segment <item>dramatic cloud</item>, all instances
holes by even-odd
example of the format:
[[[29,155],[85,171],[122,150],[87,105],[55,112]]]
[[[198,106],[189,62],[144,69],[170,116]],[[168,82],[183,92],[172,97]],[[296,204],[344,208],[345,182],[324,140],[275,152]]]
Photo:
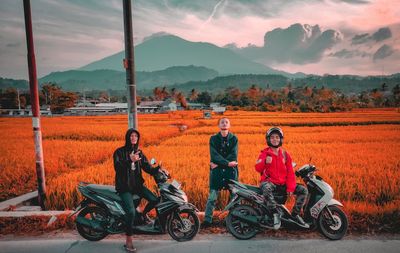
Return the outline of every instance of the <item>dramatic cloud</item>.
[[[273,30],[266,33],[264,37],[264,47],[249,46],[238,51],[248,58],[259,60],[266,63],[273,62],[283,63],[288,62],[299,64],[318,62],[322,57],[326,50],[329,49],[341,40],[341,36],[339,32],[332,30],[326,30],[323,33],[318,25],[312,26],[308,25],[294,24],[285,29],[279,28]]]
[[[383,27],[385,28],[381,28],[370,36],[369,33],[367,33],[356,35],[352,38],[352,44],[355,45],[362,44],[366,43],[370,41],[379,42],[387,39],[392,37],[392,33],[389,27]]]
[[[357,44],[361,44],[365,43],[370,40],[369,34],[367,33],[363,33],[365,34],[355,35],[352,39],[352,44],[357,45]]]
[[[355,70],[354,64],[362,58],[363,68],[356,71],[363,74],[375,71],[376,65],[385,64],[385,71],[398,72],[399,61],[400,21],[400,0],[286,0],[282,1],[270,0],[204,0],[200,1],[186,0],[132,0],[134,40],[136,45],[152,34],[164,31],[190,41],[208,42],[220,46],[233,42],[239,47],[247,47],[240,51],[265,64],[290,71],[295,70],[313,73],[324,73],[325,63],[334,74],[339,66],[343,71],[346,66],[342,63],[349,58],[341,58],[340,54],[329,57],[323,56],[346,49],[353,53],[342,54],[355,56],[351,59],[351,70]],[[51,72],[78,68],[84,65],[116,53],[124,49],[122,0],[36,0],[31,2],[35,47],[39,77]],[[0,77],[27,78],[26,47],[23,6],[22,1],[8,0],[0,0]],[[396,52],[386,59],[373,62],[372,56],[384,42]],[[289,31],[272,31],[278,27],[288,29],[293,23],[306,24],[319,24],[315,31],[306,27],[294,27]],[[353,50],[368,53],[371,59],[368,64],[364,62],[365,59]],[[264,37],[266,31],[271,31],[268,36]],[[232,50],[239,50],[231,45]]]
[[[390,46],[385,44],[377,50],[373,56],[373,59],[374,61],[383,59],[393,54],[394,52],[393,48]]]
[[[369,53],[358,50],[351,50],[343,49],[334,53],[329,54],[329,56],[333,57],[342,58],[348,59],[356,57],[360,57],[364,58],[365,57],[369,57],[370,55]]]
[[[377,42],[382,41],[391,37],[392,37],[392,35],[391,30],[387,27],[383,28],[381,28],[370,37]]]

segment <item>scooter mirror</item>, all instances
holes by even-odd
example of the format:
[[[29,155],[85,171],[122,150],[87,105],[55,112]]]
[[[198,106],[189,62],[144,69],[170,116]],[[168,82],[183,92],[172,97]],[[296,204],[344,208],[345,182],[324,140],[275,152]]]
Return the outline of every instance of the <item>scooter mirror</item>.
[[[151,166],[152,165],[156,164],[156,159],[154,158],[152,158],[150,162]]]
[[[297,165],[295,162],[292,162],[292,166],[294,169]]]

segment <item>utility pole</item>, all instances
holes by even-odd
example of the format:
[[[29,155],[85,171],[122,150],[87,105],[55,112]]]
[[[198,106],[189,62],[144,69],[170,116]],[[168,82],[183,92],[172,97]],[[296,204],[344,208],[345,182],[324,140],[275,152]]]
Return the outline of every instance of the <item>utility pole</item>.
[[[135,77],[134,52],[133,34],[132,23],[132,13],[131,0],[123,0],[124,29],[125,45],[125,58],[123,62],[126,70],[126,79],[128,96],[127,100],[128,104],[128,124],[129,128],[138,129],[137,108],[136,90]]]
[[[39,204],[44,211],[45,207],[44,203],[46,190],[44,165],[43,158],[42,137],[40,123],[40,110],[38,90],[38,86],[34,48],[31,13],[30,0],[23,0],[24,9],[25,25],[27,45],[27,55],[29,74],[30,94],[32,109],[32,118],[34,137],[35,152],[36,166],[36,170],[38,185],[38,200]]]
[[[18,106],[20,112],[21,110],[20,96],[19,89],[17,89],[17,92]]]

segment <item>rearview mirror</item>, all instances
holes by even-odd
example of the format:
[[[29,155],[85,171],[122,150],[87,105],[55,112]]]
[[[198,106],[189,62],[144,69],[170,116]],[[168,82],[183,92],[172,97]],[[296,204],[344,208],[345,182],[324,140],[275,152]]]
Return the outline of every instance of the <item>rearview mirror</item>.
[[[156,159],[154,158],[152,158],[150,162],[151,166],[152,165],[156,164]]]
[[[294,169],[297,165],[295,162],[292,162],[292,166]]]

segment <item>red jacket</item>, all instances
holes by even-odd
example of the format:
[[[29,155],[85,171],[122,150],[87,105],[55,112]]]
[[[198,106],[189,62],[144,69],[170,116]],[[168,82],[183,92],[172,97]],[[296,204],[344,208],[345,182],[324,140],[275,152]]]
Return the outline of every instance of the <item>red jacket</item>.
[[[274,154],[273,150],[269,147],[261,151],[255,166],[255,170],[261,174],[261,178],[260,182],[269,181],[277,185],[286,185],[287,189],[287,192],[294,192],[296,185],[295,175],[293,170],[291,157],[287,151],[285,151],[285,157],[282,152],[283,150],[279,147],[278,156]],[[266,163],[267,157],[271,157],[271,163]]]

